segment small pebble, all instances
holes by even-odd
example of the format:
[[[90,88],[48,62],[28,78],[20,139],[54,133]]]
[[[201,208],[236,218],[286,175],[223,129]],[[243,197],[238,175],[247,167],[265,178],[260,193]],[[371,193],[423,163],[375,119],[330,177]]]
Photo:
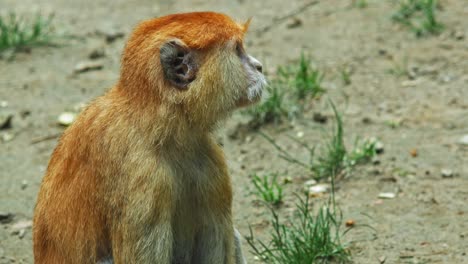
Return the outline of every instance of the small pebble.
[[[300,131],[299,131],[296,136],[299,138],[302,138],[304,136],[304,132]]]
[[[109,32],[105,33],[106,42],[109,43],[111,43],[120,38],[122,38],[126,35],[122,32],[117,31],[113,32]]]
[[[297,18],[292,18],[290,22],[287,24],[287,28],[291,29],[292,28],[300,27],[303,23],[301,19]]]
[[[386,256],[382,256],[378,258],[380,264],[384,264],[386,261]]]
[[[327,116],[324,115],[319,112],[315,112],[314,114],[313,112],[313,120],[318,123],[322,123],[322,124],[327,122]]]
[[[93,60],[104,57],[105,55],[105,50],[102,48],[97,48],[93,50],[92,50],[88,56],[88,58]]]
[[[19,235],[17,236],[21,239],[25,236],[26,232],[26,229],[20,229],[22,230],[17,230],[12,232],[12,235]]]
[[[419,85],[421,83],[421,79],[416,79],[414,80],[407,80],[402,82],[401,85],[404,87],[413,87]]]
[[[27,188],[28,184],[29,183],[25,180],[23,180],[21,184],[21,189],[23,190]]]
[[[348,227],[353,227],[355,225],[355,221],[351,219],[349,220],[347,220],[345,224],[347,228]]]
[[[74,73],[82,73],[90,71],[99,70],[103,68],[103,66],[102,62],[96,61],[88,61],[84,62],[81,62],[76,65],[74,69]]]
[[[14,230],[18,230],[30,228],[32,227],[32,221],[30,220],[20,220],[11,226],[11,228],[14,232]]]
[[[5,132],[1,134],[1,138],[3,142],[7,142],[13,140],[14,136],[14,134],[13,133]]]
[[[4,108],[8,106],[8,102],[6,101],[0,101],[0,108]]]
[[[379,158],[375,157],[373,157],[371,161],[373,163],[371,164],[378,165],[382,162],[381,161]]]
[[[0,212],[0,222],[1,224],[5,224],[9,223],[13,220],[14,216],[14,214],[6,212]]]
[[[364,117],[362,120],[362,123],[367,124],[368,124],[372,123],[372,119],[368,117]]]
[[[384,146],[382,142],[378,141],[377,141],[374,146],[375,150],[377,154],[382,154],[384,151]]]
[[[459,30],[455,32],[453,33],[455,34],[453,34],[455,38],[455,39],[459,40],[463,40],[465,37],[465,35],[463,31]]]
[[[76,118],[76,114],[71,112],[63,112],[63,113],[59,115],[58,120],[58,124],[62,125],[63,126],[68,126],[72,124],[75,120]]]
[[[12,124],[13,114],[9,112],[8,113],[0,112],[0,130],[12,128]]]
[[[396,197],[396,194],[395,193],[387,192],[383,192],[378,194],[378,198],[385,199],[392,199]]]
[[[285,176],[282,180],[283,184],[287,184],[292,183],[292,178],[288,176],[286,178]]]
[[[462,136],[459,141],[459,144],[463,145],[468,146],[468,134],[463,136]]]
[[[308,193],[311,195],[317,194],[321,194],[327,192],[330,187],[329,185],[325,184],[316,184],[318,185],[310,186],[308,189]]]
[[[417,157],[418,156],[418,152],[417,149],[411,149],[410,151],[410,155],[413,157]]]
[[[312,179],[310,180],[309,180],[305,182],[304,181],[304,186],[309,187],[317,184],[317,181],[313,179]]]
[[[442,169],[441,172],[442,177],[446,178],[450,178],[453,177],[454,174],[452,170],[448,169]]]

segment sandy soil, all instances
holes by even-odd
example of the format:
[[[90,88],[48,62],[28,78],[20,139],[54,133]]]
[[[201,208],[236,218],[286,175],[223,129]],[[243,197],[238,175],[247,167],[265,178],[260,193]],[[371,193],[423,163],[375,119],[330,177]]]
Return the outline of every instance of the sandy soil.
[[[355,137],[378,137],[386,146],[380,164],[358,167],[351,176],[339,182],[337,198],[345,219],[353,219],[359,224],[367,224],[376,229],[357,228],[346,235],[355,263],[377,263],[385,257],[387,263],[468,263],[468,147],[457,143],[468,131],[468,2],[464,0],[444,0],[438,16],[447,28],[440,36],[418,39],[409,31],[393,23],[389,17],[397,9],[391,1],[369,1],[368,8],[353,8],[349,0],[322,0],[296,16],[303,24],[294,28],[288,28],[289,20],[276,24],[261,35],[257,32],[279,17],[298,8],[308,1],[186,0],[178,1],[164,0],[112,1],[94,0],[75,1],[53,0],[0,0],[0,14],[12,11],[25,14],[54,12],[57,31],[70,36],[60,46],[35,48],[29,53],[20,53],[12,60],[0,59],[0,101],[6,101],[8,106],[0,108],[0,112],[14,112],[12,127],[1,131],[15,136],[12,140],[0,143],[0,211],[15,214],[12,222],[0,225],[0,263],[33,263],[30,228],[24,233],[13,232],[15,223],[32,219],[36,195],[50,155],[56,143],[56,138],[32,144],[34,140],[64,131],[55,123],[59,114],[101,94],[117,80],[120,54],[128,34],[139,20],[170,13],[197,10],[222,11],[240,20],[254,17],[247,40],[248,51],[263,61],[269,71],[295,60],[303,50],[311,55],[317,66],[325,72],[326,98],[314,102],[303,118],[281,127],[269,126],[261,128],[292,153],[305,158],[305,153],[288,139],[288,135],[305,134],[302,139],[313,145],[319,142],[323,125],[312,122],[312,111],[331,116],[326,97],[332,98],[344,115],[346,138],[350,147]],[[290,214],[294,205],[293,192],[300,190],[310,174],[279,158],[273,147],[253,132],[234,140],[227,137],[246,116],[235,115],[221,132],[235,187],[235,221],[242,234],[247,234],[249,224],[256,226],[255,231],[261,238],[267,235],[268,226],[263,224],[269,218],[264,208],[258,205],[249,176],[253,172],[261,173],[276,172],[293,178],[293,184],[286,186],[286,200],[280,210],[283,215]],[[99,59],[104,69],[81,74],[73,74],[74,67],[96,49],[105,49],[105,56]],[[344,86],[339,72],[346,67],[352,69],[352,85]],[[412,70],[414,80],[388,72],[398,67]],[[386,191],[399,193],[395,199],[378,200],[378,193]],[[106,35],[121,32],[126,35],[110,43],[106,41]],[[441,169],[452,169],[454,177],[441,177]],[[251,253],[247,253],[248,262],[256,263]],[[413,148],[419,153],[415,158],[409,154]],[[388,124],[392,122],[401,124],[393,129]],[[250,251],[246,243],[243,250]]]

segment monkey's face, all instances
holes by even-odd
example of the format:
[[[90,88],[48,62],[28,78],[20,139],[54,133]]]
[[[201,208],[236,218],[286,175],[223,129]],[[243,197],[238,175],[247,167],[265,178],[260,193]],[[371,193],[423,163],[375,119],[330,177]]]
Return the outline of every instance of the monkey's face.
[[[235,54],[239,59],[241,63],[242,68],[244,72],[241,76],[237,76],[237,78],[245,78],[247,81],[247,85],[236,88],[240,90],[239,93],[239,97],[236,103],[236,106],[239,107],[250,105],[257,102],[261,99],[264,89],[267,84],[266,80],[263,74],[263,67],[261,63],[255,58],[251,55],[247,54],[241,42],[235,42]]]

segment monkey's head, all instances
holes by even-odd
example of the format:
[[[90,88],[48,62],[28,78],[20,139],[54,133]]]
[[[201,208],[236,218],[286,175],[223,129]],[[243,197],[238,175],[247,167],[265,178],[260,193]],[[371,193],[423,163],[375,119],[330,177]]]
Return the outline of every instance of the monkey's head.
[[[164,107],[166,111],[173,111],[175,115],[181,115],[193,125],[206,126],[211,126],[237,108],[250,105],[260,100],[266,81],[262,71],[262,63],[246,53],[243,43],[243,39],[249,23],[241,24],[235,22],[226,15],[210,12],[189,13],[170,15],[143,22],[136,28],[125,49],[122,61],[122,69],[120,82],[124,89],[144,100],[154,102]]]

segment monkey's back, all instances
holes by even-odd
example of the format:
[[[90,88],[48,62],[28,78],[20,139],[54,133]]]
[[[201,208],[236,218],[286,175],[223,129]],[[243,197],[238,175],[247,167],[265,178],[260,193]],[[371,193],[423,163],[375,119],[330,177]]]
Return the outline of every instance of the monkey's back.
[[[36,263],[95,263],[110,250],[109,237],[109,224],[110,210],[108,197],[102,197],[111,186],[107,175],[114,173],[118,177],[120,167],[109,163],[110,148],[106,146],[106,122],[103,122],[107,114],[102,108],[102,104],[105,98],[99,98],[90,105],[64,133],[52,155],[45,175],[42,182],[35,210],[33,230],[34,254]],[[82,252],[78,256],[75,252]]]

